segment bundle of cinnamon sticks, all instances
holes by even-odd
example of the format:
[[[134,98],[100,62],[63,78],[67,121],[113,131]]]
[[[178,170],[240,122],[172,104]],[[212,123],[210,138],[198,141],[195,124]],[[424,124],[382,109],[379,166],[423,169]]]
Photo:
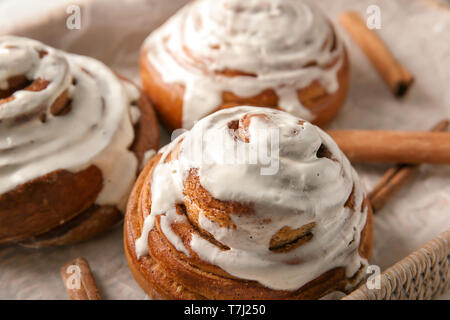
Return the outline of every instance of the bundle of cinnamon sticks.
[[[374,212],[380,210],[387,202],[418,169],[420,164],[424,163],[437,164],[450,164],[450,133],[446,132],[450,121],[446,119],[440,122],[429,132],[407,132],[350,130],[330,131],[329,133],[338,144],[342,150],[353,163],[362,162],[377,162],[398,163],[394,167],[388,170],[369,196]],[[393,94],[397,97],[403,97],[409,90],[414,81],[414,76],[396,58],[376,32],[368,28],[365,22],[358,13],[350,11],[340,15],[339,20],[356,44],[360,47]]]
[[[387,171],[378,184],[369,195],[369,199],[375,213],[381,209],[419,168],[421,163],[426,163],[449,164],[450,156],[450,133],[446,132],[449,128],[450,122],[448,119],[444,119],[434,126],[430,133],[404,132],[362,131],[335,131],[329,132],[336,140],[339,145],[353,162],[395,162],[399,163]],[[358,140],[362,138],[366,140]]]

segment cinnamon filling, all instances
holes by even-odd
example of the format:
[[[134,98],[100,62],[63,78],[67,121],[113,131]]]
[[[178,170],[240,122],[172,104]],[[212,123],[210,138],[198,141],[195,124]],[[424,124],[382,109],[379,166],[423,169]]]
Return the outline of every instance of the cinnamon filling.
[[[328,148],[323,144],[321,144],[321,145],[317,152],[317,158],[327,158],[334,161],[336,159],[334,159],[332,154]]]
[[[38,92],[46,89],[50,83],[50,81],[39,78],[35,79],[30,85],[23,89],[23,90],[35,92]]]
[[[356,203],[355,202],[355,194],[354,196],[355,190],[355,186],[353,185],[352,191],[344,206],[346,207],[354,210],[355,208]]]
[[[312,229],[317,225],[313,222],[296,229],[291,229],[290,227],[286,226],[281,229],[271,238],[269,250],[278,253],[283,253],[288,252],[303,245],[310,241],[313,237]]]
[[[42,51],[38,51],[39,55],[39,56],[41,59],[45,57],[47,54],[48,56],[48,52],[44,50],[40,50]]]
[[[8,90],[0,90],[0,105],[14,100],[13,94],[18,91],[24,90],[25,91],[37,92],[45,90],[50,85],[50,81],[39,78],[33,81],[29,80],[24,75],[13,77],[8,80]],[[60,95],[57,98],[50,108],[50,113],[54,116],[63,116],[69,113],[72,107],[71,101],[68,97],[68,89]],[[42,123],[45,123],[47,119],[47,115],[41,109],[32,114],[25,115],[22,117],[14,119],[16,124],[24,122],[37,115]],[[41,50],[40,55],[44,56],[49,53]],[[75,84],[76,80],[74,80]]]
[[[11,96],[17,91],[23,90],[29,86],[33,82],[29,80],[23,75],[18,75],[20,76],[15,76],[8,79],[8,89],[4,90],[0,90],[0,105],[7,102],[12,101]]]
[[[184,204],[180,204],[182,205],[177,205],[177,212],[182,212],[185,216],[190,225],[195,231],[198,234],[204,239],[216,246],[225,251],[230,250],[230,248],[216,240],[213,235],[206,231],[198,227],[198,225],[192,221],[188,213]]]
[[[68,98],[68,91],[66,90],[57,98],[50,108],[50,113],[54,116],[63,116],[67,114],[71,111],[72,107],[72,103],[71,99]]]
[[[262,119],[267,122],[271,120],[269,118],[267,115],[263,114],[246,114],[239,120],[234,120],[230,121],[227,125],[230,130],[231,130],[235,140],[238,139],[243,142],[248,143],[250,142],[250,136],[249,129],[252,119],[253,118],[257,117]]]
[[[258,75],[254,73],[251,73],[237,70],[227,69],[222,69],[224,70],[219,70],[215,71],[215,74],[227,77],[234,77],[241,76],[254,77],[254,78],[258,77]]]

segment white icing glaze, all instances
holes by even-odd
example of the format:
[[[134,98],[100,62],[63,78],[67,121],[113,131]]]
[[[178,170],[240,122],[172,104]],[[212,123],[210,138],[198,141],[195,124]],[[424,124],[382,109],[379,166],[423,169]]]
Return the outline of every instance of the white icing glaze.
[[[123,79],[122,84],[124,85],[128,100],[131,104],[131,107],[129,108],[130,118],[133,125],[136,125],[139,121],[141,117],[141,112],[137,104],[141,94],[140,90],[131,82]]]
[[[317,79],[331,94],[339,89],[337,74],[342,65],[343,55],[343,43],[336,37],[336,46],[333,50],[334,31],[326,18],[316,8],[301,0],[198,0],[187,5],[147,38],[143,48],[148,51],[148,60],[159,72],[165,82],[182,84],[185,88],[183,111],[183,128],[191,128],[196,121],[216,110],[222,103],[222,93],[228,91],[242,97],[255,96],[270,88],[274,89],[279,97],[279,105],[286,111],[311,121],[315,116],[298,101],[297,90],[304,88]],[[225,70],[237,70],[255,76],[244,76],[228,77],[216,74]],[[337,61],[332,67],[326,67]],[[307,66],[313,62],[317,65]]]
[[[96,201],[100,205],[114,205],[123,210],[137,172],[137,160],[134,154],[128,150],[134,139],[134,132],[131,115],[130,103],[139,98],[139,91],[128,83],[122,82],[108,67],[92,58],[65,53],[33,40],[3,35],[0,39],[0,77],[4,90],[8,84],[7,80],[15,76],[25,75],[30,82],[39,78],[50,82],[43,91],[36,92],[21,90],[15,92],[13,100],[0,105],[0,194],[7,192],[24,183],[54,171],[62,169],[77,172],[93,164],[101,170],[103,177],[103,188]],[[54,100],[67,90],[72,104],[71,112],[63,116],[53,116],[49,109]],[[45,122],[40,121],[39,114],[45,114]],[[42,58],[38,55],[41,50],[47,52]],[[140,119],[137,113],[134,120]],[[75,85],[71,79],[76,79]]]
[[[148,233],[153,229],[156,217],[160,214],[165,226],[162,232],[180,252],[187,252],[182,243],[173,232],[166,233],[168,223],[183,219],[175,212],[175,204],[185,201],[183,193],[185,181],[191,168],[197,168],[201,185],[217,199],[224,201],[234,201],[253,204],[254,214],[234,214],[230,217],[237,228],[220,227],[200,212],[199,225],[213,235],[216,240],[229,247],[228,251],[222,250],[205,239],[193,234],[190,247],[202,259],[220,267],[236,277],[258,281],[269,288],[283,290],[295,290],[324,273],[336,267],[346,267],[347,276],[353,276],[366,261],[358,253],[361,232],[366,222],[367,210],[363,210],[362,205],[365,196],[358,177],[348,160],[329,136],[319,128],[285,112],[255,107],[240,107],[217,112],[197,122],[195,126],[160,151],[161,159],[154,170],[151,183],[152,203],[150,215],[146,218],[141,236],[136,242],[136,253],[140,257],[148,253]],[[317,225],[312,229],[313,239],[288,253],[277,253],[269,250],[270,239],[284,226],[296,229],[313,222]],[[278,161],[277,171],[270,175],[261,174],[268,163],[261,158],[245,163],[235,150],[239,148],[247,155],[260,146],[274,143],[278,148],[274,159]],[[229,123],[253,114],[265,117],[252,117],[249,128],[250,141],[246,143],[230,134]],[[319,158],[316,153],[322,144],[331,152],[333,160],[325,157]],[[180,143],[178,158],[165,163],[166,156]],[[354,189],[354,209],[344,206]],[[275,135],[266,133],[278,131],[278,141],[269,139]]]
[[[144,168],[145,166],[152,157],[157,154],[157,151],[155,150],[151,149],[147,151],[144,154],[140,168]]]

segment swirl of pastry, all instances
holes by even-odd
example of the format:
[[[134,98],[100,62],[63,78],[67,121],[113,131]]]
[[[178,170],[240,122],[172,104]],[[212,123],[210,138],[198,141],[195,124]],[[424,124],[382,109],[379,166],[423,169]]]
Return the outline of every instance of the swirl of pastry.
[[[144,90],[153,101],[164,122],[172,128],[191,128],[195,121],[219,109],[245,104],[268,107],[279,107],[283,110],[322,126],[333,119],[343,104],[347,95],[349,78],[349,64],[343,43],[336,34],[332,25],[318,9],[302,0],[215,0],[198,0],[188,4],[148,37],[143,46],[141,58],[141,72]]]
[[[142,173],[130,197],[125,220],[125,247],[130,268],[139,284],[153,297],[176,299],[305,299],[319,298],[332,291],[339,290],[345,291],[360,283],[372,246],[372,213],[356,172],[333,140],[321,129],[286,112],[253,106],[224,109],[204,118],[193,127],[160,151],[149,163]]]
[[[0,243],[26,241],[54,230],[52,240],[57,236],[62,244],[79,241],[93,235],[101,227],[87,226],[79,216],[90,216],[92,221],[101,214],[103,221],[108,216],[120,217],[117,213],[124,210],[128,196],[136,177],[138,166],[138,159],[142,159],[144,151],[158,146],[158,130],[154,112],[146,98],[142,97],[139,89],[127,80],[118,78],[110,69],[100,62],[91,58],[65,53],[30,39],[3,35],[0,39]],[[72,232],[70,242],[67,233],[70,228],[60,228],[71,221],[85,233]],[[140,133],[146,127],[149,133]]]

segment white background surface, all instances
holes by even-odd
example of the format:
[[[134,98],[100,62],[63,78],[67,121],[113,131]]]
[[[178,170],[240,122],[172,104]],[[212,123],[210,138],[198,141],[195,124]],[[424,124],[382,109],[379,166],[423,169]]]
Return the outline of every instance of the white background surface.
[[[332,124],[333,128],[384,129],[403,130],[427,130],[441,119],[450,116],[450,9],[433,5],[430,0],[322,0],[316,2],[336,24],[339,31],[346,41],[352,64],[350,93],[348,101],[339,116]],[[68,51],[85,54],[98,58],[120,72],[137,79],[138,54],[140,45],[147,34],[185,1],[181,0],[94,0],[69,1],[63,0],[0,0],[0,33],[10,33],[32,37]],[[122,247],[122,230],[120,225],[113,230],[87,243],[66,248],[46,249],[38,251],[9,246],[0,248],[0,299],[67,299],[58,269],[68,261],[79,256],[88,258],[104,297],[112,299],[144,299],[145,295],[133,280],[127,266]],[[425,166],[375,218],[375,245],[372,263],[378,265],[384,270],[450,227],[450,166]],[[382,29],[378,32],[395,54],[416,76],[416,83],[407,97],[401,101],[394,99],[359,49],[336,23],[338,14],[350,8],[364,15],[367,5],[380,5],[382,14]],[[367,189],[371,189],[389,166],[364,165],[356,167]],[[67,3],[81,2],[82,10],[82,30],[68,30],[65,24]]]

